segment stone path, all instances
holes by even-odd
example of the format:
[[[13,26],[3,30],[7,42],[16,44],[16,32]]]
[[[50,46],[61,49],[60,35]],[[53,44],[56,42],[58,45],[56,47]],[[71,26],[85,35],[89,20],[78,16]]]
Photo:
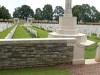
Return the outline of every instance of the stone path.
[[[100,64],[93,64],[79,65],[72,65],[68,64],[70,65],[60,65],[60,67],[70,71],[72,74],[73,75],[100,75]]]

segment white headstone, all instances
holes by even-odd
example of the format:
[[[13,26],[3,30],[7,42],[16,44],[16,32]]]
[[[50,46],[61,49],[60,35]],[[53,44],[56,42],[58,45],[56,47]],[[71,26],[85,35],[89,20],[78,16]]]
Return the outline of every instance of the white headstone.
[[[98,47],[97,48],[95,60],[98,62],[100,62],[100,43],[98,43]]]

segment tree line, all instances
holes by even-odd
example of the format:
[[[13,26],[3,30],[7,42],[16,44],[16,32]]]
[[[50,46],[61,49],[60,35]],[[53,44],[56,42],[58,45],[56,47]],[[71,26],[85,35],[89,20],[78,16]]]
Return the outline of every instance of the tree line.
[[[31,7],[27,5],[23,5],[20,7],[15,8],[15,11],[13,13],[13,17],[16,18],[20,18],[24,19],[31,18],[35,18],[35,20],[54,20],[52,19],[57,20],[58,20],[59,16],[62,16],[64,13],[64,9],[60,6],[56,6],[56,9],[55,7],[54,12],[52,6],[53,5],[48,4],[44,6],[43,9],[37,8],[35,11],[35,13],[31,8]]]
[[[34,12],[31,7],[27,5],[23,5],[20,7],[15,8],[14,12],[13,13],[13,18],[19,18],[28,20],[26,19],[28,18],[34,18],[36,20],[49,20],[47,21],[52,20],[57,20],[57,21],[59,20],[59,16],[63,16],[64,12],[64,9],[60,6],[56,6],[54,10],[53,9],[52,5],[48,4],[44,5],[43,9],[39,8],[37,8]],[[88,5],[90,4],[84,4],[80,5],[76,5],[72,8],[72,12],[73,16],[76,16],[77,18],[77,22],[80,22],[81,21],[85,23],[86,22],[96,22],[100,21],[100,12],[93,6]],[[8,9],[7,9],[3,6],[1,7],[0,8],[0,18],[4,19],[8,19],[12,17],[11,16]]]

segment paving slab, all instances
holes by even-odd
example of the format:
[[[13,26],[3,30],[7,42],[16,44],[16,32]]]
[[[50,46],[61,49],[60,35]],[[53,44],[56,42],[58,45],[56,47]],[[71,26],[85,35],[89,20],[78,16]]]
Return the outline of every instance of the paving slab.
[[[85,64],[96,64],[100,63],[100,62],[96,62],[95,59],[86,59],[85,62]]]

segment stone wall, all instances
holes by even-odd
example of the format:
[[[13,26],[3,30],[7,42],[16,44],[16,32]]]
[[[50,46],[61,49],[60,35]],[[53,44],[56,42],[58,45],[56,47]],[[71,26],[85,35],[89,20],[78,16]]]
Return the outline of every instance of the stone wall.
[[[63,63],[72,63],[73,58],[73,54],[74,46],[68,46],[67,43],[68,45],[67,39],[62,39],[64,40],[58,39],[55,40],[55,39],[48,40],[48,39],[43,40],[45,39],[40,40],[42,39],[33,39],[27,40],[29,39],[23,40],[19,39],[21,40],[0,40],[0,69],[15,68],[26,67],[41,66],[46,66],[55,65]],[[70,41],[73,42],[73,41],[74,40]]]

